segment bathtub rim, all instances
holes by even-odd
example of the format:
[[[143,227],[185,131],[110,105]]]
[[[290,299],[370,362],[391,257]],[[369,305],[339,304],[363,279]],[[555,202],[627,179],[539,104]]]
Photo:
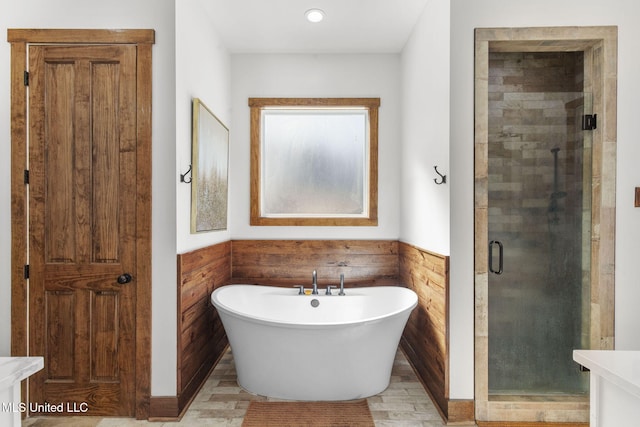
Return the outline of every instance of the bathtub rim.
[[[378,322],[395,317],[403,315],[408,312],[410,313],[418,304],[418,296],[413,290],[403,286],[388,286],[390,285],[352,288],[350,289],[357,290],[384,288],[392,289],[399,288],[404,290],[402,292],[409,291],[412,295],[414,299],[413,303],[402,308],[385,314],[352,321],[342,321],[319,323],[305,323],[290,321],[275,320],[268,318],[253,316],[245,312],[230,308],[226,305],[222,304],[217,297],[219,292],[227,288],[238,286],[265,289],[270,288],[288,291],[289,289],[284,287],[252,284],[233,284],[219,287],[212,292],[210,296],[210,300],[215,309],[223,313],[249,322],[277,327],[286,328],[325,329],[369,324]],[[312,297],[321,299],[328,298],[340,298],[339,295],[307,295],[299,297]],[[292,295],[297,291],[292,289]]]

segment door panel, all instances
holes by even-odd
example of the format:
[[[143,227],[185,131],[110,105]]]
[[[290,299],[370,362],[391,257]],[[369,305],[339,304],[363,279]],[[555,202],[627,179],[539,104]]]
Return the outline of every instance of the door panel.
[[[30,126],[29,156],[30,182],[30,329],[31,355],[45,355],[45,369],[33,378],[30,389],[33,403],[85,403],[90,415],[134,415],[136,278],[125,284],[119,284],[117,280],[123,273],[136,273],[136,213],[135,209],[136,131],[136,46],[31,46],[29,50],[30,72],[29,106]]]
[[[488,314],[488,394],[495,396],[537,396],[582,395],[588,391],[588,376],[576,369],[572,356],[573,349],[589,348],[590,313],[591,175],[591,133],[581,128],[583,114],[591,113],[591,94],[579,92],[506,92],[488,102],[491,112],[488,151],[488,235],[489,239]],[[500,264],[499,271],[491,267]]]
[[[49,360],[48,371],[49,380],[69,381],[74,379],[74,340],[76,304],[75,293],[70,291],[47,291],[45,295],[46,306],[45,311],[47,312],[45,330],[47,331],[45,360]]]

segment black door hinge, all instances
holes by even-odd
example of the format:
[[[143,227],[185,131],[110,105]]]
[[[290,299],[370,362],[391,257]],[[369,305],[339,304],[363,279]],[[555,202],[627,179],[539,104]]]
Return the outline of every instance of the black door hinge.
[[[29,275],[30,271],[29,265],[28,264],[24,266],[24,279],[29,279]]]
[[[593,130],[597,128],[597,114],[592,114],[594,115],[586,114],[588,115],[583,115],[582,122],[582,130]]]
[[[25,185],[30,183],[30,175],[29,170],[24,170],[24,183]]]
[[[24,71],[24,84],[25,86],[29,86],[29,73],[28,71]]]

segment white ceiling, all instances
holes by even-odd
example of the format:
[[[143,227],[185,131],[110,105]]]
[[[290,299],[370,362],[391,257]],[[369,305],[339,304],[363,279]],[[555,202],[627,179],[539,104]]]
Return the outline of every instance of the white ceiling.
[[[207,9],[216,29],[228,50],[233,53],[395,53],[401,51],[428,0],[201,0]],[[315,24],[306,21],[304,14],[310,8],[319,8],[325,11],[326,17],[322,22]]]

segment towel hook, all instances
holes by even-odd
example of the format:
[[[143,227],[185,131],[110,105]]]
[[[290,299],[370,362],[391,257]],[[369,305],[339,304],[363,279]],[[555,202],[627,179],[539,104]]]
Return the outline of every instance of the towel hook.
[[[441,178],[439,182],[437,178],[434,179],[434,182],[438,185],[445,184],[446,182],[446,175],[441,174],[438,170],[437,167],[438,166],[434,166],[435,171],[440,177]]]
[[[192,169],[192,165],[189,165],[189,169],[183,174],[180,174],[180,182],[187,183],[187,184],[192,182],[192,177],[189,177],[187,181],[187,175],[191,174]]]

